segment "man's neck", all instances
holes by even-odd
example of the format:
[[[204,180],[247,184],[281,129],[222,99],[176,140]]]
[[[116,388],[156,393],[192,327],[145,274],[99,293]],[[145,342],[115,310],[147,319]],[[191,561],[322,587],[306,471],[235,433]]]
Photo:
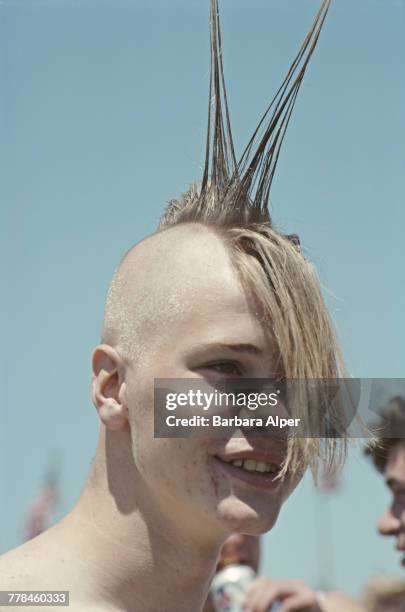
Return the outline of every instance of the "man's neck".
[[[113,609],[140,612],[165,611],[182,612],[199,611],[203,605],[215,567],[220,545],[203,546],[193,538],[180,531],[182,522],[179,518],[177,530],[173,530],[171,525],[163,523],[159,526],[143,522],[141,516],[134,517],[129,534],[128,525],[123,525],[118,516],[113,517],[114,529],[103,531],[96,519],[84,515],[72,517],[72,528],[83,535],[77,543],[78,553],[85,562],[87,567],[86,574],[89,578],[90,592],[85,596],[110,603]]]
[[[119,462],[105,470],[102,460],[97,462],[77,506],[60,524],[58,540],[65,542],[64,552],[74,564],[74,559],[80,558],[84,566],[81,571],[84,575],[83,590],[79,586],[80,598],[84,598],[89,603],[100,602],[100,609],[151,612],[164,610],[168,612],[197,612],[202,608],[216,564],[217,556],[225,534],[213,534],[212,526],[195,525],[195,519],[174,512],[170,515],[164,505],[151,498],[144,483],[136,479],[137,475],[122,469]],[[69,565],[66,558],[65,572]]]

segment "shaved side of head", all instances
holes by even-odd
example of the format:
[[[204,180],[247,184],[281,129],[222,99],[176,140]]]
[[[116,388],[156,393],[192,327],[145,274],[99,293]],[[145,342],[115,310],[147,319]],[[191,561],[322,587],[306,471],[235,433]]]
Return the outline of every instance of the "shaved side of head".
[[[158,232],[143,240],[128,251],[122,259],[114,274],[107,296],[101,341],[115,348],[128,364],[139,358],[146,358],[154,343],[165,328],[173,323],[174,319],[191,307],[193,296],[192,287],[187,279],[191,272],[199,278],[199,283],[204,283],[204,272],[207,266],[218,266],[218,258],[223,261],[230,261],[225,245],[214,229],[198,223],[186,223]],[[204,261],[200,256],[204,252]]]

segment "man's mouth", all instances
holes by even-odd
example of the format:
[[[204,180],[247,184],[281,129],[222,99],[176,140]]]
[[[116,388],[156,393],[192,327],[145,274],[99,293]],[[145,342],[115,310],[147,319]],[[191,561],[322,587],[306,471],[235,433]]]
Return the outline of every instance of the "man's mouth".
[[[270,462],[258,461],[254,459],[249,458],[227,459],[216,456],[219,461],[233,465],[233,466],[249,472],[258,472],[262,474],[269,474],[274,475],[278,474],[280,470],[280,466],[275,463]]]
[[[218,468],[223,473],[229,478],[254,487],[269,490],[278,490],[283,481],[277,476],[280,474],[282,461],[276,461],[274,457],[266,459],[266,456],[257,456],[257,453],[240,453],[235,456],[230,455],[214,456],[215,462]],[[252,456],[256,454],[256,457]]]

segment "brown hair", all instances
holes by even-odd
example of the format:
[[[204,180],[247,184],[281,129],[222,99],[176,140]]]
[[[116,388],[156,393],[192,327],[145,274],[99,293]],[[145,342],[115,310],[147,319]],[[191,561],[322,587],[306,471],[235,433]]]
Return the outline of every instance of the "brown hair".
[[[371,457],[374,465],[379,472],[383,473],[386,467],[389,453],[393,447],[400,443],[405,443],[405,398],[401,396],[395,396],[390,399],[386,406],[380,412],[381,420],[377,427],[379,433],[377,438],[367,445],[365,449],[365,454]]]

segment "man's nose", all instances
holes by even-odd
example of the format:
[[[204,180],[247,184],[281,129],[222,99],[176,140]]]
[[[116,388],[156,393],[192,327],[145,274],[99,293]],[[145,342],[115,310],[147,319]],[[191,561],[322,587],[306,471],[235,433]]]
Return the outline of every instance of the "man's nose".
[[[395,535],[400,531],[401,527],[401,523],[400,519],[393,514],[391,510],[387,510],[380,518],[378,521],[378,530],[381,535]]]

